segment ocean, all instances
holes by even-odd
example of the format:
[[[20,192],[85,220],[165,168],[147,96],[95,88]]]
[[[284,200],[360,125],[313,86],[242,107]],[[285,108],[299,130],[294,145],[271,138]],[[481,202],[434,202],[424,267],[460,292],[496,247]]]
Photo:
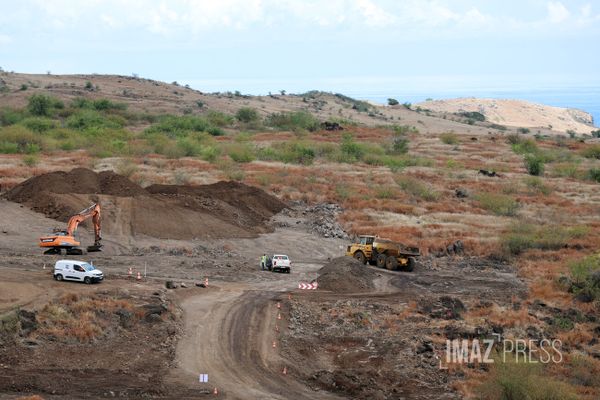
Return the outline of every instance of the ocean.
[[[447,99],[465,97],[508,99],[519,99],[554,106],[580,109],[593,115],[595,126],[600,125],[600,82],[587,83],[574,81],[570,82],[563,81],[555,83],[547,77],[514,79],[482,77],[476,78],[463,76],[437,77],[393,77],[359,78],[279,79],[185,79],[179,81],[190,84],[193,88],[206,92],[239,91],[244,94],[265,95],[270,92],[277,93],[284,89],[289,93],[302,93],[312,90],[318,90],[339,93],[358,99],[371,101],[387,105],[387,98],[394,98],[401,102],[417,103],[430,99]]]

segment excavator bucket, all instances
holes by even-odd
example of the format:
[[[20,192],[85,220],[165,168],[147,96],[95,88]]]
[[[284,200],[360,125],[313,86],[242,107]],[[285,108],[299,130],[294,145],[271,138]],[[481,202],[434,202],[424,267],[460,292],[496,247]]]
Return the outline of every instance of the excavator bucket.
[[[102,245],[92,245],[87,247],[87,252],[97,252],[101,251],[101,249]]]

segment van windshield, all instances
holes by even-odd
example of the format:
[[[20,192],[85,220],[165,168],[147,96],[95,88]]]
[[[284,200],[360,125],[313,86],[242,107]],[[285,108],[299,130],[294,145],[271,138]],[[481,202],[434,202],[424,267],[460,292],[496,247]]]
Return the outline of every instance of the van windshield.
[[[94,266],[88,263],[84,263],[80,265],[82,266],[80,267],[82,267],[87,271],[92,271],[96,268]]]

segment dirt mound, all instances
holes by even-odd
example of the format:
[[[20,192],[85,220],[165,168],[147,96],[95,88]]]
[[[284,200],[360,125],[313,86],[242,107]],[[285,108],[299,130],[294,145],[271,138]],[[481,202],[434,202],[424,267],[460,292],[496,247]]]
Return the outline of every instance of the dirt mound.
[[[68,172],[55,172],[35,177],[23,182],[4,195],[8,200],[24,204],[48,217],[65,222],[73,215],[94,202],[99,202],[103,210],[103,229],[105,233],[126,236],[141,234],[159,238],[178,239],[242,237],[252,237],[271,230],[264,222],[287,206],[283,202],[259,189],[235,182],[220,182],[212,185],[196,186],[153,185],[145,189],[122,176],[107,170],[99,173],[83,168],[78,168]]]
[[[368,291],[374,288],[373,280],[377,277],[376,272],[368,268],[358,261],[351,257],[339,257],[332,260],[319,270],[319,276],[317,280],[319,284],[319,288],[340,293],[346,293]]]

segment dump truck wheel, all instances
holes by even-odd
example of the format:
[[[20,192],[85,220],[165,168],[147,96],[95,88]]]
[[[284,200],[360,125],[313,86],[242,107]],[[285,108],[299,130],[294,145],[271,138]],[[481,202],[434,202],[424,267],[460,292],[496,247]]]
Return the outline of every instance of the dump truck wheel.
[[[381,268],[385,268],[386,266],[386,255],[384,254],[379,254],[377,257],[376,263],[377,267]]]
[[[396,270],[398,267],[398,262],[395,256],[388,256],[386,260],[386,268],[389,270]]]
[[[408,262],[406,266],[406,270],[409,272],[411,272],[414,270],[416,263],[416,261],[414,257],[409,257],[408,260]]]
[[[366,264],[366,258],[363,252],[361,251],[359,251],[354,254],[354,258],[361,262],[361,263]]]

